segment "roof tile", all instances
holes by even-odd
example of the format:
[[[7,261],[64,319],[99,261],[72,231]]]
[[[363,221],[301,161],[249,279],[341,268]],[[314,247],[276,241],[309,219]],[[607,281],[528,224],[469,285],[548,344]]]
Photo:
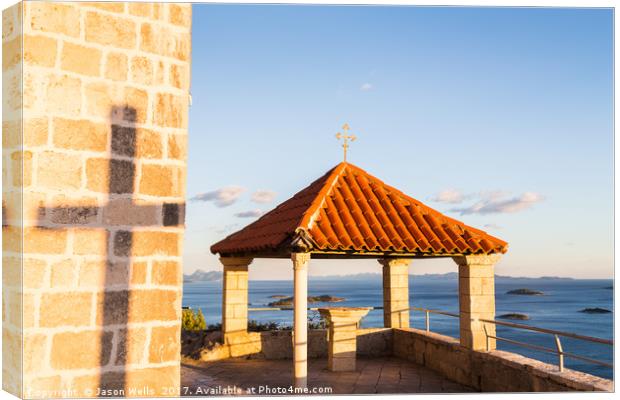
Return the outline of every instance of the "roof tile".
[[[446,216],[397,190],[352,164],[341,163],[286,201],[254,222],[212,246],[210,251],[222,254],[272,252],[287,249],[293,240],[302,232],[311,242],[313,252],[347,251],[353,253],[376,252],[422,255],[444,255],[506,253],[508,247],[507,243],[482,231]]]

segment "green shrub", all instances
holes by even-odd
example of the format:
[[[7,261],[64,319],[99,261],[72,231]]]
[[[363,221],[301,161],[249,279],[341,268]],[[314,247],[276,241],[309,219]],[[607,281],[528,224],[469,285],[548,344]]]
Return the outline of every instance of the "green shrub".
[[[186,331],[201,331],[206,329],[206,322],[203,314],[200,308],[197,312],[191,309],[182,309],[182,329]]]

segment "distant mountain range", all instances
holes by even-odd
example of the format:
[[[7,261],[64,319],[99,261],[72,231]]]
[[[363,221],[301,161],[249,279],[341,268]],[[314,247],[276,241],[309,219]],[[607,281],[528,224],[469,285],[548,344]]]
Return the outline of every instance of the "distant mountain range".
[[[197,282],[222,281],[222,271],[211,271],[197,270],[190,275],[184,274],[184,282]],[[381,275],[380,273],[358,273],[360,274],[320,276],[310,276],[309,279],[317,281],[347,279],[348,280],[363,280],[380,279]],[[415,279],[436,280],[454,280],[458,279],[458,272],[448,272],[450,273],[438,274],[431,274],[415,275]],[[574,278],[548,276],[532,278],[533,277],[517,277],[496,275],[496,279],[500,281],[503,280],[525,279],[530,280],[536,279],[555,280],[574,280]]]
[[[360,280],[377,279],[381,277],[381,273],[358,273],[360,274],[344,275],[318,276],[310,276],[309,279],[314,280],[333,280],[337,279]],[[458,272],[448,272],[450,273],[438,274],[429,274],[415,275],[415,279],[434,280],[454,280],[458,279]],[[563,280],[574,280],[574,278],[566,277],[555,277],[551,276],[535,277],[519,277],[495,275],[496,280],[530,279]]]
[[[189,275],[183,274],[184,282],[199,282],[218,281],[222,281],[222,271],[211,271],[197,270]]]

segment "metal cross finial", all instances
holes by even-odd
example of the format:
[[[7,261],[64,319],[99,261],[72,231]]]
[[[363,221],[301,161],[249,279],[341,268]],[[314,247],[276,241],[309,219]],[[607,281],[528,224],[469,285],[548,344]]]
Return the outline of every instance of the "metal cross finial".
[[[346,162],[347,152],[348,146],[349,148],[348,140],[354,141],[356,140],[356,136],[352,134],[350,135],[348,134],[349,128],[348,124],[345,123],[341,129],[345,132],[343,133],[339,132],[336,134],[336,138],[339,139],[343,139],[343,143],[342,146],[344,150],[344,162]]]

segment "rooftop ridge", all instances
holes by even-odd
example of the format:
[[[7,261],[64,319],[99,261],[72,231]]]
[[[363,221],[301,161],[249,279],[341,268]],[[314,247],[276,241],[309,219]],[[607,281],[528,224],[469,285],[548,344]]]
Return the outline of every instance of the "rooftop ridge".
[[[349,164],[345,162],[341,162],[333,169],[325,184],[304,214],[302,220],[301,220],[297,229],[307,230],[311,229],[317,216],[319,211],[325,203],[328,196],[338,182],[338,180]]]

